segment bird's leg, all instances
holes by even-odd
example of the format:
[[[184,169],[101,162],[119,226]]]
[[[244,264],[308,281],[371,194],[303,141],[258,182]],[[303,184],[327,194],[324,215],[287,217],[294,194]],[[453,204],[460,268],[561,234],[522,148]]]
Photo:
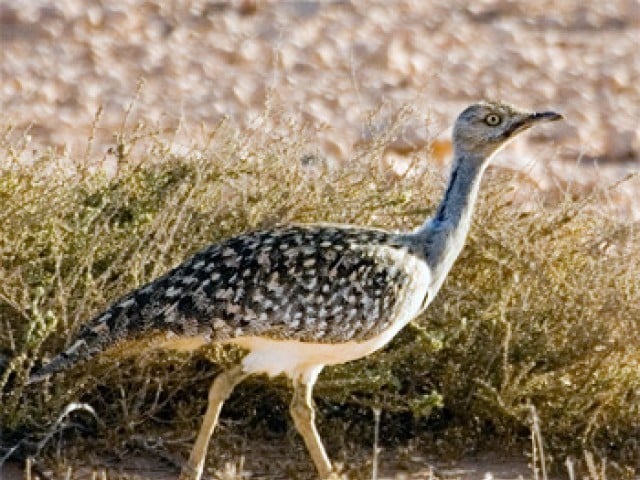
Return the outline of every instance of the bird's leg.
[[[294,392],[290,408],[290,412],[298,431],[303,438],[321,479],[326,479],[331,475],[332,467],[316,428],[315,421],[315,412],[312,398],[313,382],[308,382],[304,383],[299,377],[294,380]]]
[[[211,386],[208,397],[208,406],[199,432],[195,443],[193,447],[187,464],[183,466],[179,480],[199,480],[202,474],[208,446],[210,438],[217,423],[218,419],[223,403],[230,395],[236,385],[246,378],[247,374],[243,372],[241,365],[238,365],[229,370],[224,371],[217,376]]]

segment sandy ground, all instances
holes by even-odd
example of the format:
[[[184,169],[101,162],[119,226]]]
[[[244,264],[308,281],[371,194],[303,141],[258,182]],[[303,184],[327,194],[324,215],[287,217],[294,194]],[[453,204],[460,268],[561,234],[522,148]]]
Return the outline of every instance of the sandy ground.
[[[504,457],[494,453],[477,455],[457,462],[426,462],[424,458],[415,456],[408,466],[406,461],[402,467],[397,466],[392,453],[382,454],[379,464],[378,480],[516,480],[533,477],[526,459],[521,457]],[[101,474],[104,470],[109,478],[145,480],[174,480],[180,472],[153,458],[140,456],[121,462],[106,462],[106,469],[82,469],[74,471],[74,480],[89,479],[96,473]],[[290,476],[284,472],[278,473],[254,468],[243,456],[236,462],[230,462],[224,467],[209,475],[209,480],[237,480],[242,479],[265,480],[290,480]],[[23,480],[25,476],[24,468],[16,463],[7,465],[0,472],[0,480]],[[271,461],[277,464],[286,464],[289,458],[282,453],[280,457],[272,456]],[[363,468],[358,478],[370,478],[367,474],[372,467],[368,466]],[[314,478],[310,470],[304,478]],[[554,476],[548,478],[554,480]],[[33,475],[37,474],[34,470]]]
[[[567,122],[526,135],[501,155],[497,163],[524,171],[545,190],[559,181],[579,185],[606,184],[640,168],[640,4],[637,0],[583,1],[430,0],[360,1],[216,1],[72,0],[19,2],[0,0],[1,123],[17,126],[16,135],[28,130],[33,147],[51,146],[83,154],[95,112],[102,107],[93,157],[101,158],[121,126],[126,108],[136,95],[137,82],[144,81],[128,123],[151,122],[167,132],[182,124],[178,141],[187,144],[197,135],[199,125],[212,126],[226,115],[242,126],[249,126],[267,109],[277,105],[277,110],[309,125],[317,134],[311,151],[328,158],[347,162],[356,145],[387,126],[400,107],[409,104],[415,112],[390,150],[400,157],[438,137],[447,138],[453,117],[468,103],[481,98],[500,99],[531,108],[553,108],[565,114]],[[633,218],[640,218],[640,205],[628,206],[640,187],[637,183],[621,187],[628,200],[619,199]]]

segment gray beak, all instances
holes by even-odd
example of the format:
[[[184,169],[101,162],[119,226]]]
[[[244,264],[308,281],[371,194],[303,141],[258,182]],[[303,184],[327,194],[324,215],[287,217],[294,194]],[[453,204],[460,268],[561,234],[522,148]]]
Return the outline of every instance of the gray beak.
[[[544,112],[537,112],[522,117],[517,121],[512,124],[508,130],[504,132],[503,137],[505,139],[530,128],[537,123],[550,122],[560,120],[564,118],[563,116],[555,112],[549,111]]]
[[[549,122],[561,120],[564,118],[562,115],[552,111],[548,111],[544,112],[537,112],[532,114],[529,118],[532,122]]]

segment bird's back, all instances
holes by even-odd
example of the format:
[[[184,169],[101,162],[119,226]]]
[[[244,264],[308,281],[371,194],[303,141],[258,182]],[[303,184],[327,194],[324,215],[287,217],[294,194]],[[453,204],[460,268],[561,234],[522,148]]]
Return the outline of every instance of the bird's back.
[[[287,227],[244,234],[206,248],[160,278],[129,293],[83,327],[73,345],[37,374],[46,375],[99,353],[122,340],[128,340],[155,333],[165,333],[177,338],[201,338],[215,342],[246,336],[331,344],[370,340],[391,327],[404,312],[402,306],[425,294],[423,259],[399,235],[381,230],[325,225]]]

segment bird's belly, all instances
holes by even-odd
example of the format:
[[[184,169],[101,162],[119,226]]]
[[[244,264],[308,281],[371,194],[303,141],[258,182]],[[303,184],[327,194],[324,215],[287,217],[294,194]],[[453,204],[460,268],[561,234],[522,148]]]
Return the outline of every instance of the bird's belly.
[[[293,378],[315,367],[345,363],[365,356],[380,348],[390,340],[391,336],[385,331],[379,335],[364,342],[353,341],[338,343],[305,342],[300,340],[272,339],[266,337],[250,336],[239,337],[216,342],[221,345],[232,345],[248,352],[242,361],[244,371],[248,373],[264,373],[271,377],[283,374]],[[164,336],[149,344],[151,349],[167,349],[176,351],[189,352],[194,351],[208,344],[208,340],[201,336],[180,337],[176,336]]]
[[[379,340],[382,335],[363,342],[357,342],[353,341],[334,344],[293,340],[279,340],[260,337],[241,337],[224,342],[250,351],[242,361],[244,369],[247,373],[264,373],[272,377],[283,373],[292,378],[312,367],[345,363],[366,356],[381,347],[384,343]]]

